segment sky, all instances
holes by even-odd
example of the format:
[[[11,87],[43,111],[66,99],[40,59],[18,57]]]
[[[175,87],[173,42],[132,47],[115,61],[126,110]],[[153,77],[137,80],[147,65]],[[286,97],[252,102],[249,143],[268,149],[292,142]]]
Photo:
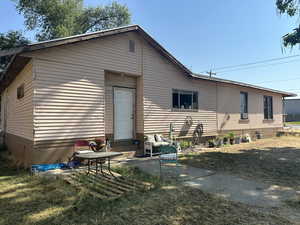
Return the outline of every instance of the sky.
[[[277,13],[275,4],[275,0],[192,0],[187,1],[171,0],[118,0],[118,2],[127,5],[132,15],[132,23],[140,25],[156,40],[183,64],[197,74],[211,70],[216,73],[217,77],[239,81],[296,93],[300,95],[300,57],[292,57],[239,69],[235,67],[222,70],[218,68],[278,58],[300,55],[300,50],[297,46],[292,49],[283,48],[281,38],[285,34],[291,31],[297,24],[298,20]],[[25,30],[23,17],[16,12],[14,4],[11,0],[0,0],[0,32],[6,32],[10,30]],[[110,3],[110,0],[85,0],[85,7]],[[26,31],[25,35],[34,41],[34,31]]]

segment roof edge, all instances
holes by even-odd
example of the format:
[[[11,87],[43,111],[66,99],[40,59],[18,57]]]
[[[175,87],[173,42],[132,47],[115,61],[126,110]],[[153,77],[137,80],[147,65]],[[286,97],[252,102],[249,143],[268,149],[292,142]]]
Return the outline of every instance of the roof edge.
[[[61,38],[54,39],[46,41],[29,44],[23,46],[18,48],[0,51],[0,56],[10,55],[14,55],[14,57],[22,53],[34,51],[47,48],[53,47],[80,42],[107,36],[133,31],[137,31],[146,41],[167,58],[186,73],[189,77],[198,79],[207,80],[215,82],[225,83],[251,88],[267,91],[280,94],[286,97],[293,97],[297,96],[296,94],[262,87],[254,85],[236,81],[207,76],[207,75],[193,73],[185,66],[179,61],[171,54],[150,35],[142,28],[138,25],[134,24],[105,30],[88,33],[82,34]],[[7,68],[3,73],[3,75],[7,71],[11,64]],[[11,63],[14,61],[12,59]]]
[[[267,88],[242,82],[225,79],[220,78],[212,77],[206,75],[193,73],[192,76],[193,78],[206,80],[215,82],[224,83],[250,88],[266,91],[283,95],[285,97],[296,97],[297,95],[297,94],[289,92],[282,91],[269,88]]]

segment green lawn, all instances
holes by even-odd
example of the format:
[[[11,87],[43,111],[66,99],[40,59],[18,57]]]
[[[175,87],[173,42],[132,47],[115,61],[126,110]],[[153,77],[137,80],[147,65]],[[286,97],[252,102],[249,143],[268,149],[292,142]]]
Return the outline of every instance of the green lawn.
[[[88,192],[76,190],[70,185],[59,179],[56,180],[37,176],[29,176],[26,171],[19,171],[9,168],[4,161],[0,161],[0,225],[15,225],[19,224],[26,225],[30,224],[41,225],[57,224],[62,225],[81,225],[111,224],[115,225],[122,224],[138,225],[163,224],[171,224],[175,225],[190,224],[215,225],[236,224],[275,224],[273,225],[292,224],[277,215],[263,213],[258,210],[242,204],[225,200],[203,192],[199,190],[185,187],[175,183],[159,183],[157,178],[149,177],[138,170],[134,168],[118,168],[117,171],[128,177],[154,183],[155,188],[149,191],[141,191],[129,194],[119,199],[111,201],[100,200],[89,195]]]
[[[290,122],[284,122],[287,124],[296,125],[300,125],[300,121],[294,121]]]

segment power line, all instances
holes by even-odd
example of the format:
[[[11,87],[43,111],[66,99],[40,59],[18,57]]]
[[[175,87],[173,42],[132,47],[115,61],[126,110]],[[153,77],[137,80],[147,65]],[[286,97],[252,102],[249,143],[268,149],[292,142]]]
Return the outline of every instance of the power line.
[[[284,57],[274,58],[258,61],[247,63],[234,65],[219,67],[213,69],[216,70],[220,70],[232,68],[239,67],[247,66],[252,65],[265,63],[275,61],[291,58],[299,57],[300,55],[298,54],[296,55]],[[203,72],[205,72],[204,70]]]
[[[277,80],[273,80],[265,81],[257,83],[256,84],[270,83],[281,82],[290,81],[295,80],[299,80],[300,78],[300,77],[296,77],[288,79]]]
[[[241,68],[229,70],[221,71],[220,73],[220,71],[217,73],[222,74],[229,72],[244,70],[253,69],[258,68],[271,66],[275,66],[283,64],[295,62],[300,60],[300,59],[295,60],[287,61],[279,63],[275,63],[263,65],[251,66],[252,67]]]

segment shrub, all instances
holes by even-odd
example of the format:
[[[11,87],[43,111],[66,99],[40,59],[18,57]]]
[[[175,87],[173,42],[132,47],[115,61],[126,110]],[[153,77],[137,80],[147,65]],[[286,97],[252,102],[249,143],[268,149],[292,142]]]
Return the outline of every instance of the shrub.
[[[180,141],[180,145],[181,149],[185,149],[191,147],[191,142],[189,141],[182,140],[184,141]]]
[[[209,141],[208,139],[208,147],[215,147],[215,140],[214,139],[210,139]]]
[[[235,136],[233,132],[229,132],[231,133],[228,133],[228,138],[230,139],[234,139]]]

